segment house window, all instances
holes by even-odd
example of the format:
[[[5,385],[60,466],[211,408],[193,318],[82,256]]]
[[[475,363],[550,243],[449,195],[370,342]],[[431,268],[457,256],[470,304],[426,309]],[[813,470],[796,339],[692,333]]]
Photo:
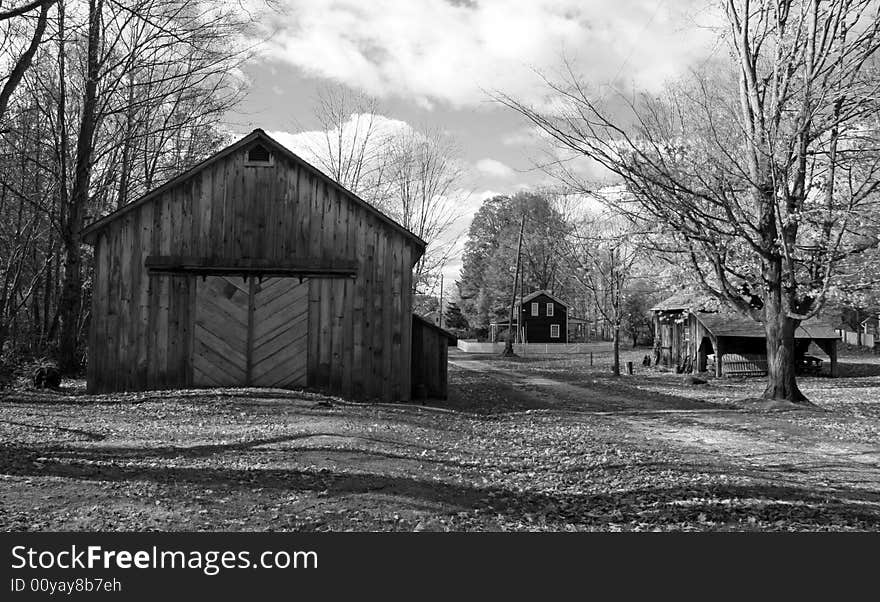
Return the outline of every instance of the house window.
[[[531,303],[531,315],[534,316],[538,316],[539,314],[539,303],[535,302]]]
[[[551,302],[546,304],[546,314],[549,318],[550,317],[554,316],[554,304]]]
[[[553,338],[560,338],[560,325],[558,324],[552,324],[550,327],[550,337]]]

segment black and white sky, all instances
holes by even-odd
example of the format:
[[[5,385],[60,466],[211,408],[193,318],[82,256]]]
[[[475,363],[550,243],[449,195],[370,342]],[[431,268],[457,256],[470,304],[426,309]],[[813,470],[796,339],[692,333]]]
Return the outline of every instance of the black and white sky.
[[[495,194],[506,194],[547,184],[547,174],[534,166],[541,158],[541,140],[521,117],[490,99],[492,93],[499,91],[533,103],[549,102],[539,74],[553,77],[567,60],[590,85],[655,90],[718,50],[710,2],[683,0],[272,0],[273,11],[262,11],[256,55],[244,65],[243,74],[250,84],[247,97],[227,120],[238,134],[259,126],[296,151],[319,127],[313,111],[318,88],[332,82],[378,97],[381,104],[381,119],[393,128],[428,126],[441,129],[456,140],[467,174],[456,193],[461,215],[454,234],[464,232],[483,199]],[[448,282],[457,279],[461,259],[456,257],[444,271]]]

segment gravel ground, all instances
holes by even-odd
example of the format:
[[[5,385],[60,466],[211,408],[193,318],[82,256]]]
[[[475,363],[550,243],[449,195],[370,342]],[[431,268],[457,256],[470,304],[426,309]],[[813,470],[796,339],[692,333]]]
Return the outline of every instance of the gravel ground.
[[[597,354],[591,367],[588,358],[523,358],[511,360],[451,352],[449,400],[429,405],[352,403],[311,393],[274,390],[205,390],[86,396],[81,382],[65,381],[61,392],[8,391],[0,403],[0,528],[7,530],[245,530],[418,530],[496,531],[501,530],[737,530],[877,530],[880,525],[880,366],[874,357],[845,358],[852,369],[846,378],[804,378],[802,386],[818,408],[777,412],[737,401],[760,393],[760,379],[711,379],[707,385],[687,386],[678,375],[638,369],[636,376],[610,378],[606,356]]]

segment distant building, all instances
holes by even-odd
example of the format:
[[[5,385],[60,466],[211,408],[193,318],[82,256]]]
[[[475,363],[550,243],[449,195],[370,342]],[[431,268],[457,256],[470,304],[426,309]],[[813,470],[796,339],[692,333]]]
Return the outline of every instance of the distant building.
[[[515,302],[513,329],[519,332],[519,339],[527,343],[569,343],[569,329],[568,305],[545,290],[539,290],[523,297]],[[490,341],[497,342],[502,333],[509,329],[508,319],[500,319],[490,323]],[[498,308],[499,313],[505,308]]]

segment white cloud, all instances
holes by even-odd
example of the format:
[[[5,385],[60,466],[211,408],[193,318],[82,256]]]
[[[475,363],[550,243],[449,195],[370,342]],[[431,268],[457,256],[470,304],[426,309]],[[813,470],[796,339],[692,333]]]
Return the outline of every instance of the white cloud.
[[[515,176],[515,171],[503,162],[489,158],[485,158],[476,162],[475,166],[477,170],[486,175],[501,179],[507,179]]]
[[[473,105],[486,101],[485,91],[502,90],[520,97],[536,98],[535,93],[543,88],[536,72],[556,70],[564,56],[589,69],[589,75],[599,84],[619,78],[654,87],[687,66],[715,36],[710,30],[690,27],[689,11],[702,5],[694,0],[680,0],[675,3],[565,0],[482,0],[478,2],[373,0],[283,0],[284,11],[264,24],[271,34],[263,55],[291,63],[308,75],[338,81],[378,96],[400,95],[428,108],[436,100],[458,106]]]
[[[354,141],[361,140],[370,130],[368,145],[373,147],[367,151],[367,155],[390,137],[399,134],[414,132],[413,128],[405,121],[389,118],[381,115],[367,114],[352,114],[346,122],[342,124],[342,136],[338,136],[340,130],[334,129],[329,131],[313,130],[292,133],[285,131],[271,131],[267,133],[290,150],[317,167],[322,167],[320,157],[326,156],[329,143],[334,151],[338,145],[337,140],[341,139],[343,145],[350,144]]]

